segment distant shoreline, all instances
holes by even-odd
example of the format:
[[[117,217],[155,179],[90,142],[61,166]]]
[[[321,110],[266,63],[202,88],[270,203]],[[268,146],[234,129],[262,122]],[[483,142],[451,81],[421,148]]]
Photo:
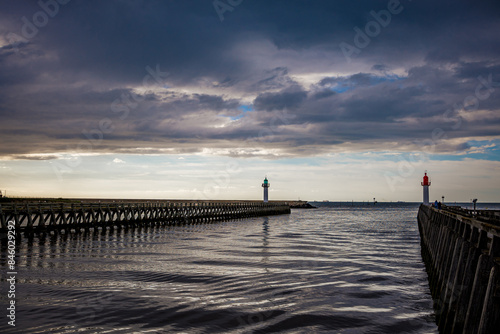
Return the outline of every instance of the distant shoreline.
[[[263,200],[220,200],[200,199],[196,200],[188,199],[130,199],[108,198],[69,198],[17,197],[2,197],[0,200],[0,205],[3,203],[55,203],[108,203],[156,203],[208,203],[206,202],[219,203],[246,202],[250,203],[261,202]],[[370,201],[316,201],[294,200],[271,200],[270,203],[276,202],[285,202],[289,204],[291,208],[313,208],[329,206],[339,206],[344,207],[349,206],[378,206],[390,204],[399,205],[397,204],[416,205],[422,203],[418,201],[398,201],[378,202],[374,205],[374,203]],[[473,203],[467,202],[454,202],[444,202],[448,205],[453,205],[465,207],[471,207]],[[478,202],[478,207],[485,207],[491,205],[495,205],[500,206],[500,202]]]

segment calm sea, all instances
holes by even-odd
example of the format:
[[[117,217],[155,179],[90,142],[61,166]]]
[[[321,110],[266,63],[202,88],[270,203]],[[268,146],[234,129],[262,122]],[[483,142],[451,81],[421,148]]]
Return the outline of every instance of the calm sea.
[[[6,251],[2,251],[1,332],[36,333],[368,333],[437,333],[426,273],[420,254],[420,242],[416,219],[418,204],[394,203],[379,205],[331,205],[312,210],[293,209],[290,215],[275,216],[207,224],[92,232],[22,240],[18,250],[16,322],[15,330],[7,324]]]

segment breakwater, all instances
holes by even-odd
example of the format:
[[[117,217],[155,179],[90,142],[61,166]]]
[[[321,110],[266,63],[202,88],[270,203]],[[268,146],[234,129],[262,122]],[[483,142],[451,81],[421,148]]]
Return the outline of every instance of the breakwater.
[[[291,213],[288,202],[272,202],[266,203],[254,201],[223,201],[213,202],[205,201],[143,202],[115,202],[100,203],[92,202],[70,203],[13,203],[0,205],[1,230],[7,230],[9,222],[14,222],[17,231],[29,233],[56,230],[67,230],[97,227],[141,225],[169,225],[173,224],[207,222]]]
[[[487,210],[479,211],[466,210],[455,207],[444,207],[440,210],[421,204],[418,214],[418,222],[421,239],[422,256],[428,273],[429,283],[434,303],[437,324],[441,333],[495,333],[500,327],[500,212]]]

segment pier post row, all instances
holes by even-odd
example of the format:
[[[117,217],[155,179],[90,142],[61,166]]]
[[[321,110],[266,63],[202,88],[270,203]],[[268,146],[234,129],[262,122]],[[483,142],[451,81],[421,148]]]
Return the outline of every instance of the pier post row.
[[[184,201],[186,202],[155,202],[91,203],[57,203],[53,204],[45,203],[0,204],[0,214],[1,230],[7,230],[8,221],[14,221],[17,231],[26,232],[36,232],[63,229],[76,229],[119,225],[170,225],[184,223],[192,223],[207,222],[272,215],[285,214],[290,214],[290,205],[286,202],[271,202],[267,203],[252,201],[218,202]]]
[[[500,211],[486,210],[468,210],[457,207],[444,206],[441,210],[422,204],[419,209],[418,216],[418,224],[421,238],[422,256],[427,269],[431,293],[433,297],[437,323],[441,333],[498,333],[500,326]]]

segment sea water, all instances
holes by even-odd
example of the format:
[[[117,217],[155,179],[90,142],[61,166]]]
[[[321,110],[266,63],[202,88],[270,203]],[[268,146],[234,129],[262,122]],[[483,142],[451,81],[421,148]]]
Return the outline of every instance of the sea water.
[[[437,333],[431,296],[421,252],[417,221],[418,204],[395,203],[327,205],[322,203],[318,209],[293,209],[291,214],[221,222],[176,226],[105,230],[41,236],[30,239],[23,238],[16,252],[17,269],[16,296],[16,328],[7,324],[7,285],[3,274],[0,302],[3,310],[0,328],[1,333],[301,333]],[[7,272],[7,254],[4,246],[1,260],[3,273]]]

